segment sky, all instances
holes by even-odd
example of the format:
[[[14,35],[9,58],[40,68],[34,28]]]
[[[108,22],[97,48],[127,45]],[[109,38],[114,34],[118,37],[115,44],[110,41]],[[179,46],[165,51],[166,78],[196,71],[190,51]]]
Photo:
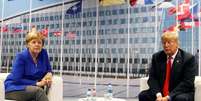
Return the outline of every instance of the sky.
[[[29,10],[29,5],[30,5],[30,2],[31,0],[10,0],[9,2],[8,0],[0,0],[0,20],[2,18],[2,8],[3,8],[3,1],[4,1],[4,17],[3,18],[9,17],[10,16],[20,13],[21,12]],[[38,7],[45,6],[45,5],[53,4],[53,3],[62,2],[63,0],[32,0],[32,8],[38,8]],[[65,0],[65,1],[72,1],[72,0]]]

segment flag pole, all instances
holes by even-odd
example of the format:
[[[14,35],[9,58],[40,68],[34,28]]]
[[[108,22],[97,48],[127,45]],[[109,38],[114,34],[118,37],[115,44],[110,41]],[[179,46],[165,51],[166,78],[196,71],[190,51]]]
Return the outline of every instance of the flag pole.
[[[64,37],[63,39],[64,35],[64,25],[63,27],[64,21],[64,0],[63,0],[62,7],[62,24],[61,28],[62,26],[61,35],[61,43],[60,52],[61,50],[60,55],[60,76],[62,76],[63,68],[63,43]]]
[[[48,52],[47,50],[48,54],[51,54],[49,53],[50,45],[50,41],[49,28],[49,24],[45,30],[47,30],[47,39],[48,43],[46,44],[48,44],[47,48]]]
[[[4,0],[2,0],[2,8],[1,21],[1,35],[0,48],[0,65],[2,65],[2,50],[3,46],[2,48],[3,36],[3,29],[4,17],[3,19],[4,15]],[[0,71],[1,73],[2,66],[0,66]]]
[[[128,43],[127,52],[127,99],[129,96],[129,83],[130,79],[129,70],[130,69],[129,66],[130,60],[129,62],[130,58],[129,60],[130,52],[130,7],[131,9],[130,5],[129,0],[128,1],[127,3],[128,7],[127,5],[128,13],[128,41],[127,45]]]
[[[98,25],[99,13],[99,0],[96,0],[96,38],[95,51],[95,71],[94,76],[95,74],[94,85],[95,90],[96,88],[96,83],[97,79],[96,81],[97,77],[97,74],[98,70],[97,72],[98,66],[97,62],[98,56],[98,29],[99,25],[98,27],[99,23]]]
[[[10,36],[12,32],[11,31],[10,29],[8,32],[7,31],[9,41],[8,42],[9,46],[8,44],[8,52],[11,53],[10,51],[11,49],[10,48],[11,40],[11,36]],[[9,60],[10,56],[7,56],[7,60],[6,73],[8,73],[9,64],[10,60],[10,58]],[[11,25],[10,24],[10,26],[11,26]],[[13,49],[14,49],[14,48],[13,47]]]
[[[155,53],[158,49],[158,43],[157,45],[158,41],[158,27],[157,29],[158,23],[157,21],[158,17],[158,9],[157,11],[158,7],[157,2],[159,0],[156,0],[155,3],[155,40],[154,51]]]
[[[175,5],[176,13],[176,26],[180,25],[179,24],[178,19],[178,11],[177,11],[179,7],[179,2],[180,1],[176,0],[176,7]]]
[[[31,22],[32,16],[32,0],[30,0],[29,5],[29,33],[31,30],[31,24],[32,20]]]
[[[23,44],[23,40],[21,36],[21,39],[20,50],[22,51]],[[24,33],[24,23],[22,23],[22,30],[21,35],[22,37]]]
[[[74,29],[70,31],[70,39],[72,40],[73,48],[73,56],[74,60],[72,64],[74,65],[72,66],[74,69],[74,76],[78,75],[78,73],[76,69],[77,66],[76,61],[76,54],[77,56],[76,51],[76,39],[75,35],[77,31],[76,32],[77,28],[71,28]],[[76,18],[72,19],[75,20],[72,22],[76,22],[77,19]],[[77,16],[75,14],[72,16]],[[76,14],[77,14],[77,13],[76,12]],[[74,32],[73,33],[73,31],[74,31]]]
[[[200,53],[201,47],[201,34],[200,36],[201,32],[201,28],[200,24],[201,18],[201,10],[200,5],[201,7],[200,2],[199,0],[198,6],[199,10],[198,8],[199,14],[198,12],[199,20],[198,18],[199,26],[199,32],[198,33],[199,41],[198,46],[199,44],[199,51],[198,49],[199,53],[198,52],[199,57],[198,55],[199,68],[198,70],[200,71],[198,71],[199,75],[198,73],[199,77],[201,74],[201,51]]]
[[[83,45],[82,47],[83,43],[82,45],[83,31],[83,1],[81,1],[81,29],[80,33],[81,31],[80,38],[81,42],[79,43],[81,44],[80,49],[80,55],[79,60],[80,62],[79,67],[80,71],[79,69],[80,74],[79,78],[80,76],[80,86],[82,83],[82,78],[81,80],[82,74],[82,51]]]
[[[191,53],[194,54],[194,19],[193,21],[194,17],[194,14],[192,14],[192,21],[193,25],[192,23],[192,27],[191,34],[192,32],[191,41],[191,47],[192,45],[191,49]],[[192,5],[194,5],[194,0],[192,0]],[[192,9],[192,13],[194,12],[194,9]],[[190,3],[190,2],[189,1],[189,3]],[[190,10],[190,7],[189,8]]]

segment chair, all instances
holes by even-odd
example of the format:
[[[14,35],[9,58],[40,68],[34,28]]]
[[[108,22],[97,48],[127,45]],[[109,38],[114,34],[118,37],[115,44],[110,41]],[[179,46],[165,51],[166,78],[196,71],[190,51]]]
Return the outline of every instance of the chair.
[[[195,89],[195,97],[194,101],[200,101],[200,97],[199,97],[201,94],[201,76],[196,76],[195,79],[194,83]],[[140,91],[142,91],[148,89],[149,87],[147,83],[148,77],[143,77],[145,78],[140,78]]]
[[[49,101],[63,101],[63,81],[62,77],[54,75],[53,78],[51,88],[50,87],[48,95]],[[5,92],[4,85],[4,81],[9,74],[10,73],[0,73],[0,101],[14,101],[12,100],[5,100]]]

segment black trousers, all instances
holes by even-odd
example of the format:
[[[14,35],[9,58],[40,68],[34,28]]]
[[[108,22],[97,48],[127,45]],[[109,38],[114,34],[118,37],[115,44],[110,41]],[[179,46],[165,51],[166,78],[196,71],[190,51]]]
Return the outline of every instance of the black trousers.
[[[171,98],[171,101],[194,101],[194,92],[190,92],[188,93],[184,93],[176,95],[174,98]],[[139,100],[140,101],[155,101],[156,99],[156,95],[154,94],[152,94],[150,90],[146,90],[141,92],[140,92],[138,96]]]

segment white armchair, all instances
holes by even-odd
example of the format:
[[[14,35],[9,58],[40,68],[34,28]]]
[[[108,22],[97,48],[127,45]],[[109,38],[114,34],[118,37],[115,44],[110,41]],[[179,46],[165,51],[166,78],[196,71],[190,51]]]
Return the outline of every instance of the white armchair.
[[[62,77],[58,76],[53,76],[53,81],[50,89],[49,90],[48,96],[49,100],[50,101],[63,101],[63,81]],[[5,92],[4,85],[4,81],[8,75],[10,73],[0,73],[0,101],[13,101],[11,100],[5,100]]]
[[[201,94],[201,76],[196,76],[195,79],[194,83],[195,89],[195,97],[194,101],[200,101],[200,97],[199,97]],[[143,77],[145,78],[140,78],[140,91],[142,91],[148,89],[149,87],[147,83],[148,77]]]

